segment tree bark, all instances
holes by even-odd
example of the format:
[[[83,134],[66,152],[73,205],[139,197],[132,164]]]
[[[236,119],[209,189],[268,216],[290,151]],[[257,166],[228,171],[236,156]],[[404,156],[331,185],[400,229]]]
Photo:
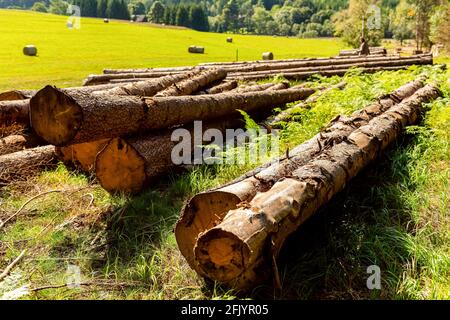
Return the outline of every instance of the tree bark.
[[[135,73],[113,74],[91,75],[84,81],[83,86],[90,86],[95,85],[108,84],[111,80],[124,79],[132,79],[136,78],[145,79],[153,79],[162,77],[170,75],[175,75],[185,73],[182,71],[172,71],[168,72],[161,72],[139,73]]]
[[[238,84],[237,81],[233,81],[226,81],[221,83],[217,85],[204,90],[205,91],[199,91],[203,94],[216,94],[226,92],[228,92],[236,88],[237,88]]]
[[[24,99],[22,100],[0,101],[0,126],[9,126],[15,123],[20,125],[29,126],[29,99]]]
[[[25,179],[35,172],[46,168],[56,163],[56,159],[55,148],[52,146],[44,146],[31,149],[28,149],[0,156],[0,184],[4,184],[21,179]]]
[[[239,208],[229,211],[220,224],[201,234],[194,249],[196,262],[207,277],[239,289],[250,289],[265,280],[286,238],[336,194],[343,190],[346,184],[371,162],[398,137],[406,126],[416,123],[422,110],[422,104],[437,98],[440,93],[436,87],[426,86],[407,100],[397,105],[350,134],[347,140],[335,145],[328,150],[305,165],[297,167],[290,176],[278,181],[272,188],[254,197],[250,203],[242,203]]]
[[[10,90],[12,91],[1,92],[0,95],[0,101],[1,101],[22,100],[31,98],[36,92],[35,90]]]
[[[170,87],[162,91],[154,96],[159,97],[178,96],[189,95],[213,83],[218,81],[222,81],[227,75],[226,71],[222,69],[210,69],[202,72],[195,76],[186,79],[180,82],[174,84]]]
[[[101,93],[95,94],[86,94],[82,92],[68,92],[48,86],[41,90],[31,99],[30,107],[30,116],[32,125],[37,134],[50,143],[57,146],[62,146],[92,141],[142,132],[149,130],[165,129],[177,125],[188,124],[197,119],[208,120],[225,116],[238,115],[237,108],[250,113],[260,108],[273,107],[304,99],[315,92],[311,89],[301,89],[295,88],[270,92],[230,93],[224,93],[213,95],[142,98],[131,96],[113,96]]]
[[[228,211],[236,208],[239,203],[249,201],[259,192],[267,191],[280,179],[285,176],[289,176],[297,167],[305,164],[316,156],[324,152],[332,146],[343,141],[355,130],[401,101],[411,96],[424,85],[425,78],[420,78],[415,81],[408,83],[386,97],[380,97],[378,101],[354,113],[349,117],[340,116],[336,118],[320,133],[308,141],[300,145],[288,153],[288,157],[282,157],[262,166],[219,188],[198,194],[191,199],[185,206],[175,229],[175,233],[179,249],[191,267],[201,274],[202,272],[196,263],[193,255],[195,242],[199,234],[217,225]]]

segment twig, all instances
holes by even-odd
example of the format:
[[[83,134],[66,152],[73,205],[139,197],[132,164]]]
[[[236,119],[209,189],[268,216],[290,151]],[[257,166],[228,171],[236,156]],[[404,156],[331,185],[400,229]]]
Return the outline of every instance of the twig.
[[[52,193],[61,192],[64,190],[52,190],[42,193],[39,194],[31,198],[27,201],[12,215],[5,220],[0,224],[0,229],[2,229],[6,223],[17,216],[25,207],[28,204],[34,200],[44,195],[46,195]]]
[[[9,264],[0,275],[0,281],[1,281],[7,276],[8,276],[14,266],[22,259],[26,252],[26,250],[23,250],[16,259]]]
[[[122,287],[129,287],[141,285],[140,283],[135,283],[137,284],[131,283],[113,283],[103,282],[105,283],[99,282],[82,282],[75,285],[80,286],[101,286]],[[32,288],[30,290],[31,292],[35,292],[50,289],[59,289],[68,287],[68,284],[60,284],[58,285],[49,285],[40,287]]]

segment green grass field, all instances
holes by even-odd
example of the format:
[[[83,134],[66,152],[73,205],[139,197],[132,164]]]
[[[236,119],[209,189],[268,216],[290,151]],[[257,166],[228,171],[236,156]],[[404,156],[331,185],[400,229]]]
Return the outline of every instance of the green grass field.
[[[227,34],[207,33],[175,28],[152,27],[148,24],[136,24],[120,21],[111,21],[106,25],[102,19],[81,18],[81,29],[67,29],[66,24],[68,17],[26,11],[0,10],[0,83],[0,90],[37,88],[50,84],[61,86],[81,85],[82,81],[88,74],[101,73],[104,68],[122,68],[193,65],[201,62],[214,61],[235,61],[237,50],[239,60],[253,60],[260,59],[263,52],[272,51],[276,58],[311,57],[336,55],[343,46],[339,40],[335,39],[312,40],[277,37],[233,35],[233,43],[226,43]],[[38,49],[38,57],[27,57],[22,54],[22,48],[28,44],[35,44]],[[207,52],[202,55],[188,53],[187,48],[191,45],[205,46]]]

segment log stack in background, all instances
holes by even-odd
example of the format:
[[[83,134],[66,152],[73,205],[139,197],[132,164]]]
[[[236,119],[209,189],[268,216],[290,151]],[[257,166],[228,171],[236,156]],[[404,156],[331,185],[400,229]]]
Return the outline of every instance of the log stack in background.
[[[333,75],[346,73],[350,68],[358,67],[368,72],[404,68],[413,64],[432,64],[432,57],[427,54],[402,58],[395,56],[384,56],[317,58],[276,60],[224,63],[209,63],[192,66],[168,68],[126,69],[119,70],[105,69],[103,75],[90,75],[83,87],[57,89],[49,85],[40,90],[16,90],[0,93],[0,125],[20,124],[26,130],[25,135],[9,137],[2,140],[3,154],[46,144],[57,146],[51,154],[64,162],[72,164],[84,171],[97,172],[101,183],[110,191],[139,191],[149,180],[173,167],[169,161],[167,152],[153,152],[171,144],[168,140],[169,133],[180,126],[189,129],[195,120],[203,120],[207,126],[225,129],[219,122],[224,118],[234,123],[232,127],[236,127],[235,120],[239,115],[237,108],[256,116],[265,114],[273,108],[289,103],[304,100],[315,91],[299,85],[290,89],[288,83],[273,83],[257,84],[250,81],[281,75],[289,79],[305,79],[313,74]],[[114,171],[132,175],[139,171],[139,177],[135,183],[116,183],[107,182]],[[122,170],[111,170],[108,165],[119,167],[127,162],[142,164],[140,171],[131,166]],[[36,141],[34,133],[44,140]],[[122,151],[120,146],[126,146],[127,153]],[[97,159],[102,159],[101,164],[96,166]]]

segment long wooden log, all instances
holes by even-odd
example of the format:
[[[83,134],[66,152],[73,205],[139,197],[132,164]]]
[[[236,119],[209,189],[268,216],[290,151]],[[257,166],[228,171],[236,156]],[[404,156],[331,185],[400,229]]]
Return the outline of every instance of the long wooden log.
[[[125,69],[105,69],[103,70],[103,74],[115,74],[134,73],[144,73],[159,72],[157,73],[166,72],[170,72],[175,71],[180,72],[191,71],[196,67],[190,66],[187,66],[183,67],[179,67],[157,68],[147,68]]]
[[[177,125],[187,124],[197,119],[207,120],[229,115],[238,115],[237,108],[249,112],[269,106],[273,107],[304,99],[316,92],[311,89],[302,89],[296,88],[269,92],[231,93],[224,93],[213,95],[184,96],[178,97],[142,98],[131,96],[113,96],[101,93],[95,94],[87,94],[75,92],[71,93],[53,87],[47,86],[34,95],[30,103],[30,116],[32,125],[37,134],[50,143],[59,146],[69,145],[140,132],[147,130],[165,129]]]
[[[218,69],[213,69],[204,71],[195,76],[191,77],[180,82],[174,84],[168,88],[162,91],[154,96],[159,97],[178,96],[189,95],[210,85],[215,82],[224,80],[223,79],[227,76],[227,72],[225,70],[217,68]]]
[[[34,172],[39,171],[55,164],[57,160],[54,146],[44,146],[31,149],[28,149],[0,156],[0,184],[6,184],[12,181],[29,177]]]
[[[289,80],[305,80],[309,78],[314,75],[319,75],[325,77],[340,76],[344,76],[345,74],[354,69],[338,69],[334,70],[329,70],[309,72],[274,72],[273,74],[253,75],[250,76],[246,75],[238,77],[227,77],[228,80],[248,81],[257,80],[261,80],[276,76],[283,77]],[[385,67],[363,68],[358,68],[361,72],[366,73],[374,73],[382,71],[394,71],[403,70],[408,68],[408,66],[397,66],[393,67]]]
[[[233,81],[235,80],[231,81],[226,81],[221,83],[217,85],[204,90],[204,93],[207,94],[215,94],[219,93],[228,92],[236,88],[237,88],[238,84],[237,81]]]
[[[308,141],[290,151],[288,157],[282,157],[253,170],[239,178],[222,187],[195,195],[185,206],[175,229],[175,233],[179,249],[191,267],[200,273],[202,272],[195,263],[193,251],[198,235],[219,223],[228,211],[236,208],[239,203],[251,200],[258,192],[262,192],[270,188],[281,178],[290,174],[296,167],[303,165],[335,144],[343,141],[355,130],[401,101],[411,96],[419,89],[423,87],[425,78],[420,78],[401,87],[385,97],[380,97],[377,102],[373,103],[361,110],[355,112],[349,117],[337,117],[320,133]]]
[[[322,66],[306,67],[300,67],[286,68],[282,71],[288,73],[301,72],[307,72],[332,70],[356,68],[356,67],[363,68],[384,67],[401,66],[418,65],[433,64],[433,60],[432,56],[423,56],[425,57],[411,58],[404,58],[396,60],[388,61],[353,62],[348,64],[339,64]],[[229,72],[229,77],[236,77],[256,75],[269,75],[281,69],[271,69],[266,71],[242,72],[233,73]]]
[[[269,190],[258,195],[249,203],[244,204],[239,208],[228,212],[221,223],[200,235],[194,250],[196,261],[207,277],[240,289],[249,289],[266,280],[273,269],[273,265],[286,238],[334,196],[345,188],[346,184],[371,162],[398,137],[406,126],[416,123],[422,111],[422,104],[437,98],[440,94],[436,87],[427,85],[410,98],[373,119],[366,125],[352,132],[347,140],[333,146],[326,152],[315,158],[306,165],[297,167],[291,175],[278,182]]]

